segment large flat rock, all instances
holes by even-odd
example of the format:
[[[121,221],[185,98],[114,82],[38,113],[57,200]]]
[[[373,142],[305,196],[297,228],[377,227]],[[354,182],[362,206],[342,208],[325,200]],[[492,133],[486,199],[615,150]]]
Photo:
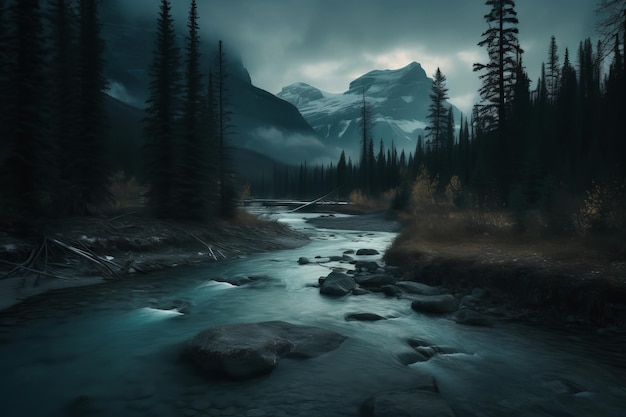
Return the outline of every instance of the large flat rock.
[[[210,328],[201,332],[192,339],[185,348],[184,354],[198,371],[212,377],[225,377],[235,379],[243,379],[269,373],[277,366],[280,359],[284,357],[303,358],[315,357],[338,348],[346,337],[338,333],[317,327],[298,325],[280,321],[271,321],[267,322],[227,324]]]

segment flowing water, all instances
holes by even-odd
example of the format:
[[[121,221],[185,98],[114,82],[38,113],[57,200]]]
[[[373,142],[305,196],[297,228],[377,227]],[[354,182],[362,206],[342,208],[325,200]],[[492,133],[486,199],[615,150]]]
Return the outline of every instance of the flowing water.
[[[350,267],[339,263],[297,265],[298,257],[341,255],[346,250],[363,248],[386,249],[395,233],[316,229],[303,222],[301,214],[282,214],[279,219],[311,235],[312,243],[300,248],[261,254],[231,261],[166,271],[86,288],[61,290],[30,300],[0,314],[0,417],[27,416],[306,416],[317,417],[358,416],[358,406],[368,397],[377,393],[412,389],[426,374],[435,376],[441,397],[461,416],[626,416],[626,361],[623,356],[624,337],[594,332],[573,332],[541,330],[518,324],[502,323],[486,328],[462,326],[444,318],[419,314],[411,310],[410,302],[377,294],[332,298],[320,295],[314,284],[334,266]],[[328,328],[349,337],[337,350],[309,360],[283,359],[271,375],[242,382],[214,382],[197,375],[180,359],[181,347],[199,331],[217,324],[277,320]],[[435,355],[430,361],[404,366],[397,356],[412,350],[405,341],[410,338],[426,340],[433,344],[449,346],[462,353]],[[263,276],[252,285],[234,287],[211,279],[242,274]],[[376,322],[344,321],[345,314],[354,312],[370,312],[393,318]],[[379,260],[379,255],[361,258]]]

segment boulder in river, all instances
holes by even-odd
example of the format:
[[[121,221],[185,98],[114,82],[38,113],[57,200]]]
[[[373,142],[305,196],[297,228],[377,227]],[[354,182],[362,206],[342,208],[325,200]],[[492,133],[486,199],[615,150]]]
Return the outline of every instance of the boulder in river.
[[[414,297],[411,305],[412,309],[419,312],[440,314],[445,313],[450,313],[456,311],[458,308],[458,301],[452,294],[443,294],[441,295],[418,295]]]
[[[439,295],[443,292],[440,288],[421,283],[410,281],[400,281],[395,284],[408,293],[422,295]]]
[[[346,314],[345,319],[347,321],[371,321],[386,320],[386,318],[377,314],[373,313],[348,313],[350,314]]]
[[[310,263],[310,260],[308,258],[304,257],[300,257],[298,260],[298,264],[301,265],[305,265]]]
[[[280,321],[270,321],[268,322],[227,324],[210,328],[199,333],[185,346],[184,355],[199,372],[211,377],[225,377],[233,379],[244,379],[269,373],[277,366],[280,359],[284,357],[299,358],[312,358],[338,348],[346,337],[338,333],[317,327],[298,325]]]
[[[379,251],[374,249],[362,248],[364,249],[359,249],[356,251],[356,255],[378,255],[379,253]]]
[[[361,409],[361,417],[385,417],[392,416],[415,417],[455,417],[456,415],[447,402],[441,398],[438,394],[430,391],[417,390],[412,392],[393,392],[376,395],[371,397],[362,404]]]
[[[402,292],[402,291],[398,286],[390,284],[386,285],[381,286],[381,291],[387,296],[396,296]]]
[[[320,291],[321,294],[336,296],[342,296],[346,295],[356,288],[356,283],[354,278],[347,274],[337,271],[333,271],[321,282]]]
[[[358,270],[367,270],[368,272],[372,272],[372,273],[380,269],[380,265],[377,262],[373,261],[354,261],[355,268]]]
[[[389,275],[381,274],[367,274],[363,275],[359,275],[355,276],[355,280],[359,285],[368,287],[377,286],[387,285],[395,283],[395,278]]]

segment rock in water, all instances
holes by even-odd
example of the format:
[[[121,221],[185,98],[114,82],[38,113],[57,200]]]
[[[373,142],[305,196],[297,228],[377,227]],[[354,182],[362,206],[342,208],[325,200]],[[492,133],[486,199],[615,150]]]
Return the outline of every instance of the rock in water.
[[[305,265],[310,263],[309,259],[305,257],[300,257],[298,260],[298,264],[301,265]]]
[[[396,285],[405,291],[412,294],[425,295],[439,295],[443,292],[440,288],[434,287],[424,284],[416,282],[410,281],[399,281]]]
[[[378,255],[379,253],[379,251],[372,249],[365,248],[363,249],[358,249],[356,253],[356,255]]]
[[[456,298],[450,294],[444,294],[442,295],[421,295],[415,296],[411,306],[413,310],[420,312],[433,313],[450,313],[456,311],[458,308],[458,302]]]
[[[308,358],[315,357],[338,348],[346,337],[338,333],[316,327],[296,325],[280,321],[228,324],[210,328],[201,332],[192,339],[185,348],[184,356],[189,359],[197,370],[211,377],[225,377],[233,379],[244,379],[268,373],[275,369],[281,357]]]
[[[370,398],[361,406],[361,416],[366,417],[388,417],[392,416],[415,417],[456,417],[455,413],[450,407],[447,402],[442,399],[435,393],[427,391],[416,391],[414,392],[395,392],[377,395]]]
[[[356,283],[354,278],[347,274],[335,271],[333,271],[327,276],[321,284],[320,291],[321,294],[336,296],[342,296],[346,295],[356,288]]]
[[[348,321],[370,321],[387,320],[386,318],[377,314],[373,313],[350,313],[345,315],[345,320]]]

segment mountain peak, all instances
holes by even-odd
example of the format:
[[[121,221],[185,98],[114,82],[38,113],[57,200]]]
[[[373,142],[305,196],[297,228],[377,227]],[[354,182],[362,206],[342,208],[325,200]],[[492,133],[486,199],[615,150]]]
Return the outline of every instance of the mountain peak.
[[[365,93],[373,118],[374,124],[372,135],[376,140],[383,139],[388,147],[393,145],[408,152],[414,152],[416,138],[423,133],[426,126],[433,80],[429,79],[420,63],[412,62],[401,69],[371,71],[352,81],[349,90],[342,94],[334,94],[322,92],[316,88],[304,83],[296,83],[284,88],[277,96],[296,105],[304,117],[326,143],[344,150],[353,157],[358,157],[360,151],[361,131],[359,124],[362,108],[362,94]],[[459,111],[455,109],[455,117]]]
[[[422,66],[414,61],[409,64],[399,69],[391,70],[374,70],[367,73],[351,82],[347,94],[365,93],[369,96],[377,96],[381,91],[386,91],[385,95],[387,95],[389,87],[396,86],[404,86],[424,82],[429,80]]]
[[[320,90],[304,82],[297,82],[282,88],[281,92],[277,96],[293,104],[297,107],[313,101],[319,100],[324,97]]]

